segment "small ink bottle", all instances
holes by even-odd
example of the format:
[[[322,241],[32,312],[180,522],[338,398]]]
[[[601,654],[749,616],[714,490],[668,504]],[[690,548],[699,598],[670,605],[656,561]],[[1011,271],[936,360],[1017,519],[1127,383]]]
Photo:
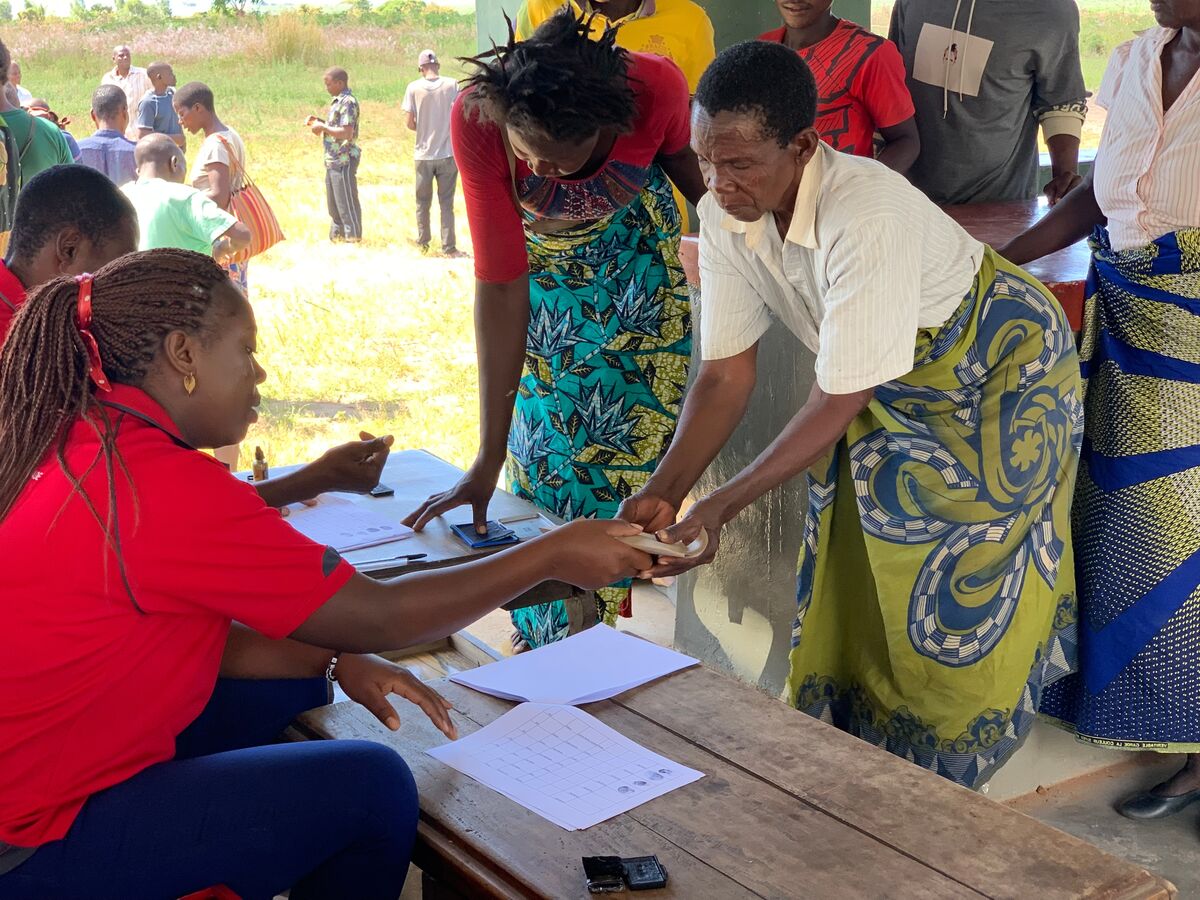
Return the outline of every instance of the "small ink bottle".
[[[260,446],[256,446],[252,470],[252,479],[255,483],[267,480],[269,476],[269,471],[267,462],[263,451]]]

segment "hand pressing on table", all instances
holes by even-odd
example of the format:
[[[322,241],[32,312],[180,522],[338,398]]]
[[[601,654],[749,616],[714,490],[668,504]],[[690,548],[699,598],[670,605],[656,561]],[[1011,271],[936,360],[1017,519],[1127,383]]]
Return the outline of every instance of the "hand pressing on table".
[[[449,714],[452,703],[411,674],[407,669],[376,656],[351,654],[340,657],[335,668],[337,681],[349,698],[366,708],[383,724],[392,731],[400,730],[401,718],[388,697],[393,694],[402,697],[421,708],[436,727],[452,741],[458,738],[457,730]]]
[[[403,524],[419,532],[433,519],[451,510],[468,504],[472,510],[472,520],[477,533],[486,535],[486,527],[488,506],[497,486],[501,465],[494,465],[478,460],[451,489],[431,496],[415,510],[402,520]]]

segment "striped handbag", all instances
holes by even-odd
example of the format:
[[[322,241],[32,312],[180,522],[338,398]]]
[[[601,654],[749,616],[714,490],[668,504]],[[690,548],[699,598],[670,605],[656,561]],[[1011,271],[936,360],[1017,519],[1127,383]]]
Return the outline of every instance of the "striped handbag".
[[[225,137],[218,135],[227,150],[231,163],[231,183],[239,182],[235,174],[240,173],[241,187],[231,192],[229,210],[252,233],[249,247],[232,258],[233,263],[242,263],[264,252],[285,239],[277,219],[265,197],[250,178]]]

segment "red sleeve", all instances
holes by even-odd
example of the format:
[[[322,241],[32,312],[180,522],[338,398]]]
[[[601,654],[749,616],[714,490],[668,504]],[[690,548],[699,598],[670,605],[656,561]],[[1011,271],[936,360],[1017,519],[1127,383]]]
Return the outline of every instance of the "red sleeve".
[[[469,89],[457,98],[452,111],[451,132],[454,156],[460,173],[474,251],[476,279],[484,282],[501,283],[512,281],[528,273],[528,257],[523,224],[514,204],[512,182],[503,142],[497,127],[480,121],[478,114],[466,111],[465,100],[473,92]]]
[[[15,313],[4,300],[0,300],[0,348],[2,348],[5,339],[11,327]]]
[[[896,45],[889,40],[885,40],[868,59],[858,77],[855,92],[860,97],[870,116],[876,129],[888,128],[903,123],[915,115],[914,105],[906,83],[906,72],[902,58]]]
[[[134,599],[142,597],[146,613],[209,610],[239,622],[271,638],[282,638],[292,632],[351,579],[355,570],[336,553],[300,534],[260,498],[254,489],[195,451],[173,451],[170,460],[156,465],[140,464],[136,473],[137,496],[131,540],[122,541]]]
[[[636,129],[652,137],[659,142],[652,155],[671,155],[684,149],[690,142],[690,90],[682,70],[671,60],[651,54],[633,53],[629,76],[635,80],[639,106],[639,120]]]

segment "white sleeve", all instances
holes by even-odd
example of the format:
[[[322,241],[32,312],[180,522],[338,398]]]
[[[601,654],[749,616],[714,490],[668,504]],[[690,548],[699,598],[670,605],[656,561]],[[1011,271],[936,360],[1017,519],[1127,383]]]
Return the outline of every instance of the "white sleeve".
[[[1116,97],[1120,87],[1123,74],[1131,53],[1133,41],[1128,41],[1115,48],[1106,67],[1100,86],[1092,100],[1093,105],[1109,110]]]
[[[402,111],[414,114],[416,113],[414,93],[411,84],[406,89],[402,104]]]
[[[919,231],[895,216],[878,216],[860,223],[838,237],[826,257],[826,272],[829,288],[823,299],[825,310],[820,327],[816,371],[818,385],[828,394],[847,394],[876,387],[912,371],[921,304],[921,251]]]
[[[751,283],[737,268],[730,256],[733,238],[718,225],[711,226],[706,223],[701,226],[699,256],[701,286],[700,307],[701,350],[703,359],[725,359],[736,355],[752,347],[770,327],[771,318],[768,308]]]

